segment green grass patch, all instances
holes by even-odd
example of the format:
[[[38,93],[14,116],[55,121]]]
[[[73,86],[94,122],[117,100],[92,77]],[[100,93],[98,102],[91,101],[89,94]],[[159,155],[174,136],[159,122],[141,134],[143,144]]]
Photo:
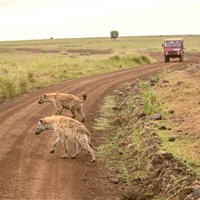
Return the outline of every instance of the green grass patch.
[[[148,115],[151,115],[156,113],[157,112],[161,111],[161,107],[159,103],[157,102],[157,98],[155,94],[151,92],[146,92],[148,93],[144,93],[142,96],[144,102],[143,109],[144,113]]]
[[[104,100],[101,107],[100,108],[100,118],[99,116],[96,120],[95,118],[95,127],[93,127],[97,130],[103,130],[107,128],[111,127],[111,122],[109,118],[109,117],[113,116],[113,108],[115,105],[115,97],[113,96],[106,96]]]
[[[148,162],[148,159],[140,155],[143,151],[143,147],[139,132],[135,128],[135,122],[130,120],[128,125],[115,126],[116,118],[115,114],[113,110],[113,106],[116,106],[116,102],[113,96],[107,96],[100,110],[100,117],[96,120],[95,129],[99,130],[103,130],[108,134],[103,136],[104,137],[103,142],[99,147],[97,153],[98,158],[105,162],[109,166],[114,168],[114,171],[118,171],[118,175],[120,176],[120,180],[125,184],[130,185],[134,180],[139,179],[146,178],[147,176],[146,166]],[[118,117],[119,120],[123,120],[125,113],[130,113],[130,109],[134,104],[133,98],[127,99],[123,102],[120,103],[124,106],[123,107],[122,111]]]
[[[162,112],[162,108],[157,99],[157,97],[155,93],[151,91],[151,89],[150,82],[148,81],[144,82],[140,82],[138,83],[138,87],[140,88],[142,92],[141,97],[143,101],[143,105],[142,110],[143,108],[142,112],[143,112],[147,115],[149,116],[150,115],[154,114],[158,112]]]

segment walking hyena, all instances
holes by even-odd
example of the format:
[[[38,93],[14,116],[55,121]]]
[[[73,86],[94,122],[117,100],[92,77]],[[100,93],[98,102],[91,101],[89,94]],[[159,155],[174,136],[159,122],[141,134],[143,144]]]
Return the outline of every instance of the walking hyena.
[[[56,135],[57,135],[57,138],[53,144],[50,153],[54,153],[56,145],[57,145],[60,141],[64,150],[64,154],[61,158],[65,159],[67,156],[67,140],[70,140],[75,141],[76,145],[76,151],[72,157],[72,158],[76,158],[80,151],[80,146],[84,149],[89,152],[92,158],[91,162],[95,162],[95,157],[94,150],[91,148],[90,143],[90,133],[87,128],[83,124],[78,121],[68,117],[56,115],[52,115],[54,116],[48,116],[39,120],[35,134],[38,135],[42,132],[46,130],[54,130]]]
[[[62,115],[63,110],[66,109],[70,110],[74,118],[76,117],[75,112],[76,110],[82,117],[82,122],[86,121],[85,120],[85,115],[83,111],[83,102],[86,100],[87,96],[85,95],[83,95],[83,100],[82,100],[76,96],[71,94],[59,93],[46,93],[48,94],[44,94],[38,102],[40,104],[44,103],[45,102],[53,102],[56,109],[57,110],[56,115]]]

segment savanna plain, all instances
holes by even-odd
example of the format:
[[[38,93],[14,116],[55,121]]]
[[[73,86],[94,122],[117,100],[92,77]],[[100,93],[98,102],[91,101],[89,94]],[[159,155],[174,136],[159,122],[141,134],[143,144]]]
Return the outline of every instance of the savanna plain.
[[[175,59],[168,63],[163,63],[162,43],[165,36],[133,37],[120,37],[114,41],[108,38],[53,39],[22,41],[0,41],[0,124],[1,128],[0,139],[0,199],[44,199],[59,200],[63,199],[72,200],[144,200],[193,200],[200,198],[200,149],[200,91],[199,87],[200,77],[200,36],[184,35],[185,57],[184,63]],[[36,103],[44,92],[62,92],[75,94],[80,97],[86,93],[88,97],[84,103],[84,110],[86,114],[86,126],[91,132],[91,141],[97,157],[96,163],[90,163],[88,155],[83,150],[76,160],[67,159],[62,161],[59,156],[63,149],[59,145],[57,151],[54,155],[47,153],[54,138],[53,132],[36,137],[33,133],[40,118],[55,113],[55,110],[51,104],[40,105]],[[66,110],[63,115],[72,116]],[[70,148],[69,155],[73,149],[73,143]]]

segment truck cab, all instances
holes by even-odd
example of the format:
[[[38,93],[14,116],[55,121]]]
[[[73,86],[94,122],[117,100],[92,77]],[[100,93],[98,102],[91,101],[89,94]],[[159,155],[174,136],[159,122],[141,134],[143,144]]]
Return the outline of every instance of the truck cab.
[[[184,42],[183,38],[171,38],[167,39],[164,39],[162,46],[163,47],[164,59],[165,62],[169,62],[170,60],[170,58],[179,58],[179,61],[182,62],[183,62],[184,58],[184,47],[183,42]]]

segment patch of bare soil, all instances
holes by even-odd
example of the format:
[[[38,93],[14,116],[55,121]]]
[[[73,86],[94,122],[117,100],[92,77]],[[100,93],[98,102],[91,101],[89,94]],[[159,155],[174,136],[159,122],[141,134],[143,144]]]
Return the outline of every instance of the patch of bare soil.
[[[156,74],[165,68],[178,68],[193,63],[199,56],[187,55],[187,62],[182,63],[176,62],[166,63],[159,63],[152,65],[148,65],[138,68],[124,70],[65,82],[43,89],[13,100],[0,104],[0,163],[0,199],[30,200],[41,200],[45,199],[52,200],[85,200],[92,199],[113,200],[118,199],[127,192],[124,187],[117,184],[112,184],[107,178],[110,172],[105,166],[106,165],[97,159],[97,163],[90,163],[90,159],[89,155],[82,151],[75,161],[68,158],[65,160],[61,160],[62,150],[60,146],[53,155],[48,153],[52,143],[55,139],[53,132],[47,132],[38,137],[33,134],[39,119],[47,115],[52,115],[55,111],[52,104],[40,105],[37,102],[43,93],[50,92],[65,92],[74,94],[81,97],[84,92],[89,96],[84,105],[84,110],[87,115],[85,125],[91,131],[92,137],[92,143],[95,151],[101,142],[99,133],[93,130],[94,118],[98,116],[98,108],[103,98],[115,87],[123,83],[132,81],[137,78],[143,79]],[[73,148],[69,148],[69,156],[72,154]],[[70,113],[64,111],[64,115],[70,116]],[[162,177],[159,171],[155,177]],[[79,117],[77,120],[81,120]]]
[[[182,70],[174,71],[169,74],[164,75],[162,82],[155,87],[155,89],[162,98],[161,102],[162,101],[166,110],[170,110],[174,113],[168,118],[167,122],[172,128],[170,135],[176,135],[177,141],[184,140],[186,144],[184,147],[180,147],[183,154],[189,154],[193,159],[197,161],[198,165],[197,168],[200,168],[200,148],[199,150],[200,144],[200,90],[199,86],[200,78],[200,64],[193,64],[188,67]]]

